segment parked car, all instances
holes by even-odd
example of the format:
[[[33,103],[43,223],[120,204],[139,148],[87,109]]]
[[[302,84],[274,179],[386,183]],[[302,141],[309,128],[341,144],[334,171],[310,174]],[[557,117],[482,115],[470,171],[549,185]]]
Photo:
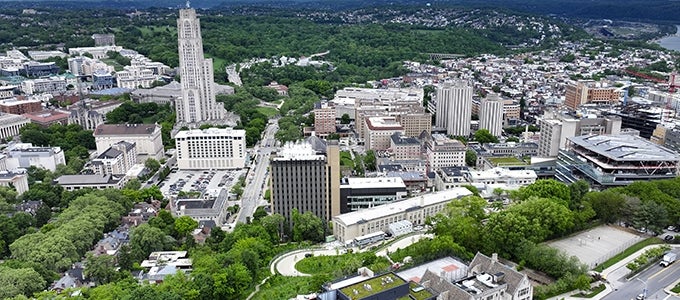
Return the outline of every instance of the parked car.
[[[672,241],[674,238],[674,236],[673,236],[669,234],[670,235],[666,235],[664,238],[664,241]]]

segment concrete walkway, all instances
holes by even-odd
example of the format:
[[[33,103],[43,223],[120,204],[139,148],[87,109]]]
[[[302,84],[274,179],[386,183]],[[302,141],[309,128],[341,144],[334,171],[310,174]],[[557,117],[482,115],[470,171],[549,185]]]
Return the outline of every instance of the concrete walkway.
[[[605,290],[604,290],[590,299],[594,299],[598,300],[601,299],[610,293],[624,285],[626,283],[619,280],[624,277],[631,271],[625,266],[629,263],[641,255],[647,250],[664,244],[653,245],[647,246],[632,254],[601,272],[602,276],[608,281],[605,285]],[[567,293],[550,298],[548,300],[559,300],[563,299],[568,300],[581,300],[586,299],[581,297],[572,297],[573,294],[579,293],[579,291],[572,291]],[[665,244],[675,248],[680,248],[680,245],[673,245]],[[664,290],[669,290],[674,286],[671,286]]]

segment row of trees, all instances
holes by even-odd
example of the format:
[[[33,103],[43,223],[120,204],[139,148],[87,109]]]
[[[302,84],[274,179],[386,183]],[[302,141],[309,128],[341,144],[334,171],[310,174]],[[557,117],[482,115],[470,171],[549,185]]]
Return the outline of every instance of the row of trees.
[[[67,162],[66,166],[63,166],[59,173],[66,174],[75,174],[81,170],[84,165],[86,159],[89,158],[89,150],[96,150],[96,143],[92,131],[83,129],[82,127],[76,124],[65,125],[59,124],[54,124],[46,128],[43,128],[36,124],[30,123],[20,129],[21,142],[31,143],[35,146],[58,146],[63,150]]]

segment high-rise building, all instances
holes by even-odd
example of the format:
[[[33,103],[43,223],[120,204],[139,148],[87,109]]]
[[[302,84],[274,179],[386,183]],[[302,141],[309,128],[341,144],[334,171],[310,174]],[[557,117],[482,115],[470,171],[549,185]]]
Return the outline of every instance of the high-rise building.
[[[183,99],[176,101],[177,123],[192,126],[210,122],[217,123],[223,122],[226,112],[222,105],[215,101],[215,85],[213,77],[213,63],[211,58],[204,59],[201,33],[199,20],[194,9],[189,8],[180,10],[180,16],[177,22],[179,58],[179,67]]]
[[[497,94],[490,94],[486,96],[488,97],[482,99],[480,105],[480,113],[479,117],[480,121],[479,128],[482,129],[487,129],[489,133],[496,137],[501,136],[502,132],[504,103]]]
[[[340,214],[340,190],[339,149],[337,143],[330,140],[327,144],[315,137],[310,137],[307,142],[299,144],[287,144],[272,158],[270,167],[271,171],[271,186],[272,212],[281,214],[285,218],[287,226],[292,226],[292,209],[297,209],[300,213],[311,212],[325,221],[330,221],[332,217]]]
[[[436,97],[436,127],[445,128],[449,135],[458,136],[469,136],[470,132],[471,115],[472,111],[472,102],[473,88],[464,81],[459,81],[452,83],[445,83],[437,88]]]
[[[317,136],[325,137],[332,133],[336,132],[335,122],[336,120],[336,111],[334,107],[329,105],[326,103],[317,102],[319,103],[315,103],[314,116],[314,130]]]

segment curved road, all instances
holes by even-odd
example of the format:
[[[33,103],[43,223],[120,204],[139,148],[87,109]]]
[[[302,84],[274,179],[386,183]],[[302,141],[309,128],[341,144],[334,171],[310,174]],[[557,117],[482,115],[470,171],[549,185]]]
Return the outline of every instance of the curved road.
[[[284,276],[309,276],[311,275],[299,272],[295,269],[296,263],[305,258],[305,254],[312,254],[315,256],[330,256],[342,254],[347,250],[343,247],[335,249],[330,249],[296,250],[283,255],[274,260],[270,266],[270,270],[272,274],[278,273]],[[393,243],[385,249],[378,251],[375,255],[387,257],[387,250],[390,254],[399,249],[404,248],[426,237],[431,238],[433,234],[420,233],[419,234],[407,236],[400,239]],[[355,253],[368,250],[369,247],[360,250],[356,248],[353,248]]]

